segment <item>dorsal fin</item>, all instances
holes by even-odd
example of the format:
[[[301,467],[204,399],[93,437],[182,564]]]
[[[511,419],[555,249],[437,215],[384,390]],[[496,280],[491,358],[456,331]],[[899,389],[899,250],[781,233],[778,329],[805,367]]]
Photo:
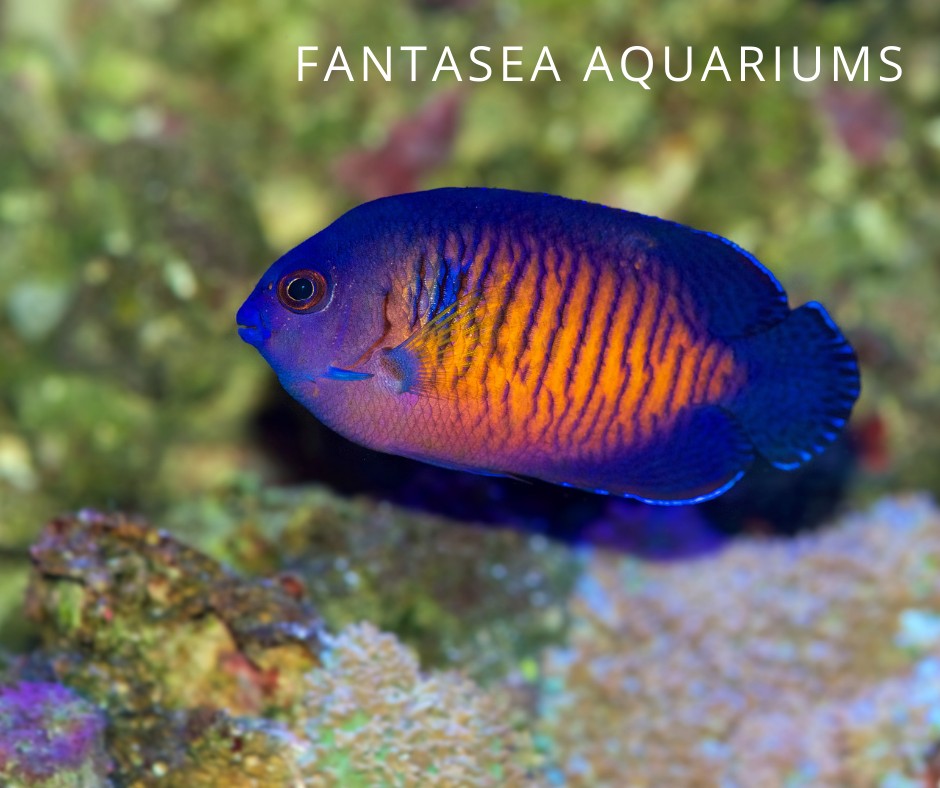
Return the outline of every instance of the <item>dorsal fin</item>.
[[[752,255],[727,239],[720,236],[661,219],[628,213],[635,231],[626,240],[628,256],[633,251],[630,247],[635,245],[635,254],[653,260],[664,269],[672,271],[692,300],[689,306],[716,338],[730,339],[753,335],[774,326],[786,318],[790,311],[786,294],[782,286],[770,271]]]

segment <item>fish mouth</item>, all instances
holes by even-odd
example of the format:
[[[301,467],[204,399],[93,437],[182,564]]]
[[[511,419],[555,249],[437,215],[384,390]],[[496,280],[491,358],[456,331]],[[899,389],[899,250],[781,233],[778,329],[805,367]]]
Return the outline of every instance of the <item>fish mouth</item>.
[[[257,306],[255,297],[251,296],[241,307],[235,317],[239,335],[243,341],[257,347],[266,341],[271,335],[270,329],[266,326],[262,312]]]
[[[254,346],[262,344],[270,335],[269,330],[260,325],[251,325],[239,324],[237,329],[240,337],[245,342]]]

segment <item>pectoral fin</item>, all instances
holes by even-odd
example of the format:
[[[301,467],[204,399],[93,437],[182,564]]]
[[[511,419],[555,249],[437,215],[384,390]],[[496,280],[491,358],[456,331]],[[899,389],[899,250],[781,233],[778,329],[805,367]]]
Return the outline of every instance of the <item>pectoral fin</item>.
[[[469,368],[473,355],[484,341],[486,333],[480,319],[481,315],[482,291],[477,291],[457,299],[443,309],[432,319],[417,329],[406,340],[396,347],[383,351],[382,364],[391,377],[400,384],[400,392],[447,398],[452,396],[455,383]]]

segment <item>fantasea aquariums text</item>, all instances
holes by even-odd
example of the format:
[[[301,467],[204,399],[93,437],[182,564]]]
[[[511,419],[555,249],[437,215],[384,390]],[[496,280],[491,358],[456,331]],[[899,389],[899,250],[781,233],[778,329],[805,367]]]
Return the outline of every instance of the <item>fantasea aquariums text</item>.
[[[579,67],[558,61],[547,45],[537,49],[520,46],[477,46],[463,52],[447,46],[326,47],[297,46],[297,81],[380,81],[525,82],[566,79],[628,81],[648,90],[660,76],[672,82],[719,80],[777,82],[792,78],[805,82],[824,80],[858,82],[894,82],[901,78],[900,46],[885,46],[878,50],[865,46],[858,48],[803,46],[763,48],[754,46],[702,49],[666,46],[659,50],[634,45],[615,52],[597,46]]]

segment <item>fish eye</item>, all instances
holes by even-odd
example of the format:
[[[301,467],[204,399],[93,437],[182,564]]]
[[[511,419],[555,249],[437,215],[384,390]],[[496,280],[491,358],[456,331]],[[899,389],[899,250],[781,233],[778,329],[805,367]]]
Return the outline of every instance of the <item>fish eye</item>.
[[[278,298],[282,305],[294,312],[301,313],[310,311],[322,301],[327,289],[327,284],[324,276],[318,272],[304,269],[288,274],[281,278],[278,284]]]

